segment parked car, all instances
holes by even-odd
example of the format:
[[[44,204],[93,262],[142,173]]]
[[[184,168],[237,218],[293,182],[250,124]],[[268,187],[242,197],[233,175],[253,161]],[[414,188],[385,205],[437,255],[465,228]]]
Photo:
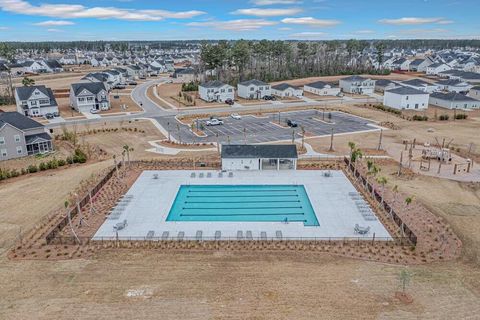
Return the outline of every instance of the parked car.
[[[150,77],[157,77],[157,74],[151,74]]]
[[[54,117],[60,117],[60,116],[59,112],[55,112],[53,113]]]
[[[54,117],[53,113],[46,113],[44,117],[47,119],[53,119]]]
[[[109,106],[101,106],[101,110],[104,111],[106,111],[110,109]]]
[[[206,125],[209,126],[223,125],[224,124],[223,120],[217,119],[213,118],[215,119],[208,120],[206,121]]]
[[[295,121],[288,119],[287,118],[286,123],[288,126],[293,128],[294,127],[298,127],[298,125]]]
[[[129,80],[128,85],[137,85],[137,82],[135,81],[130,81]]]
[[[242,117],[237,113],[233,113],[232,115],[231,113],[231,118],[235,119],[236,120],[240,120]]]
[[[95,109],[91,109],[90,112],[91,114],[95,114],[99,113],[99,110]]]
[[[142,80],[146,80],[146,77],[144,76],[139,76],[139,79]]]
[[[265,100],[276,100],[275,96],[271,95],[267,95],[262,98]]]
[[[114,88],[115,89],[125,89],[126,87],[126,86],[121,84],[117,84]]]
[[[225,103],[232,106],[233,104],[234,106],[234,100],[229,98],[230,99],[227,99],[226,98]]]

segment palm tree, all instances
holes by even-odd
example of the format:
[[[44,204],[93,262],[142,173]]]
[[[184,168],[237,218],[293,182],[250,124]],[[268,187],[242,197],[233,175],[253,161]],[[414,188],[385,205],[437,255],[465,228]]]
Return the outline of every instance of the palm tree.
[[[125,154],[126,152],[128,165],[130,168],[130,152],[133,152],[134,150],[134,149],[127,145],[124,145],[123,147]]]
[[[396,185],[392,188],[393,194],[394,192],[394,197],[392,203],[392,205],[390,207],[390,216],[392,216],[393,207],[395,206],[397,198],[398,190],[398,185]]]
[[[384,198],[385,186],[386,185],[388,181],[386,177],[382,176],[382,177],[377,178],[377,182],[382,185],[381,199],[381,203],[383,207],[384,202]]]
[[[35,85],[35,80],[27,77],[24,77],[22,81],[22,85],[28,87],[28,86],[32,86]]]

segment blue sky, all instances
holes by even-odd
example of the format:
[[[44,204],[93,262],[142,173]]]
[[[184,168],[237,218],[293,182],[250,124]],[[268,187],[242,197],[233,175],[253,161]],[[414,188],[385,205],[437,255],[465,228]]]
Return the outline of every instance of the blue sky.
[[[189,39],[301,39],[313,40],[334,39],[371,39],[440,38],[444,39],[469,38],[480,39],[480,19],[477,0],[405,0],[401,1],[375,0],[245,0],[241,1],[225,0],[184,0],[180,1],[154,0],[141,1],[127,0],[0,0],[0,41],[91,40],[158,40]]]

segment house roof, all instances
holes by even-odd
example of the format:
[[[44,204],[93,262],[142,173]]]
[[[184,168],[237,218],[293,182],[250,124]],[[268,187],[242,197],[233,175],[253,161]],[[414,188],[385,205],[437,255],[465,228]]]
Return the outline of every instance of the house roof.
[[[224,86],[226,84],[218,80],[214,80],[212,81],[211,81],[200,84],[201,87],[208,88],[219,88]]]
[[[441,85],[453,86],[457,86],[461,84],[467,85],[466,83],[460,80],[456,79],[446,79],[448,80],[443,80],[436,82],[436,84]]]
[[[79,95],[83,90],[86,90],[94,94],[97,94],[103,90],[106,91],[106,89],[103,83],[104,82],[87,82],[83,83],[75,83],[71,85],[71,87],[73,91],[75,96]]]
[[[28,100],[32,95],[35,90],[38,90],[47,96],[50,100],[50,106],[56,106],[57,104],[55,97],[52,90],[49,88],[47,88],[43,85],[40,85],[36,86],[30,86],[16,87],[15,89],[18,96],[20,100],[25,101],[23,100]]]
[[[436,68],[444,64],[445,63],[439,62],[435,63],[434,63],[427,67],[430,68]]]
[[[263,86],[268,85],[268,84],[262,81],[255,79],[250,80],[244,81],[239,83],[239,85],[248,86],[252,85],[259,86]]]
[[[0,71],[8,71],[9,69],[4,63],[0,63]]]
[[[378,86],[386,86],[392,84],[396,84],[396,83],[390,80],[386,79],[379,79],[381,80],[376,80],[375,85]]]
[[[342,79],[340,80],[351,82],[363,81],[368,80],[367,78],[355,75],[352,75],[354,76],[350,76]]]
[[[56,60],[45,60],[44,62],[49,68],[54,69],[59,69],[63,68],[61,64]]]
[[[418,66],[426,60],[424,59],[417,59],[413,60],[410,64],[410,66]]]
[[[18,129],[23,130],[27,130],[31,129],[44,127],[43,125],[36,121],[32,119],[17,112],[2,112],[4,113],[0,113],[0,127],[2,127],[4,123],[7,123]]]
[[[297,150],[295,145],[222,145],[221,156],[223,158],[291,158],[298,158]]]
[[[410,80],[402,81],[401,84],[402,84],[419,87],[426,86],[430,86],[435,85],[430,83],[429,83],[420,79],[412,79]]]
[[[471,90],[473,90],[480,91],[480,86],[474,86],[476,87],[472,87]]]
[[[26,143],[27,144],[33,143],[35,140],[40,139],[46,140],[49,141],[52,139],[50,135],[46,133],[39,133],[41,134],[36,134],[27,136],[25,137]]]
[[[306,86],[318,89],[322,89],[326,87],[326,86],[330,84],[327,83],[322,81],[318,81],[316,82],[311,83],[307,84],[306,85]]]
[[[410,87],[401,86],[393,89],[387,90],[388,93],[392,93],[402,95],[427,95],[429,94],[425,92],[420,90],[415,89],[411,87]]]
[[[458,93],[454,92],[444,93],[439,92],[435,92],[431,94],[431,97],[438,99],[454,102],[457,101],[468,102],[470,102],[479,101],[468,96]]]
[[[283,83],[279,84],[272,86],[272,89],[279,90],[279,91],[283,91],[290,88],[294,89],[298,89],[297,88],[287,83]]]

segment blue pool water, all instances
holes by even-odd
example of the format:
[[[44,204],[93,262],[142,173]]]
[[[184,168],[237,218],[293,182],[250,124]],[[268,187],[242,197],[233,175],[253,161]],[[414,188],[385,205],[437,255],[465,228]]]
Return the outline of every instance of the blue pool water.
[[[300,185],[181,185],[166,220],[171,221],[215,221],[230,222],[234,221],[249,222],[303,222],[305,226],[320,226],[304,187]]]

